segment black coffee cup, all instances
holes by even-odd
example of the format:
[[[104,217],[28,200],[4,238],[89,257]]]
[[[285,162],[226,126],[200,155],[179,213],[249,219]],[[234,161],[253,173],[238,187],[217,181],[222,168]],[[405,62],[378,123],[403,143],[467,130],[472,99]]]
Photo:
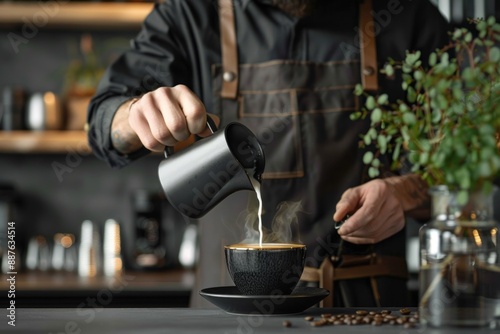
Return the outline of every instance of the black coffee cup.
[[[236,244],[225,246],[225,250],[226,264],[230,275],[237,289],[244,295],[289,295],[293,290],[299,281],[304,268],[306,249],[305,245],[288,243],[266,243],[261,246],[258,244]]]

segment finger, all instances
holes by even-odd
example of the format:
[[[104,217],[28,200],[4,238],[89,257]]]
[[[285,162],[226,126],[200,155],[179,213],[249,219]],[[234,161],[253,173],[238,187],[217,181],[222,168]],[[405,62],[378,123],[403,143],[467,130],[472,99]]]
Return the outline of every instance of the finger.
[[[204,130],[198,134],[201,137],[206,137],[212,134],[212,131],[207,125]],[[217,126],[218,128],[220,124],[220,118],[217,116],[213,114],[207,114],[207,117],[210,117],[214,121]]]
[[[139,138],[144,147],[151,151],[161,152],[164,148],[164,144],[156,139],[151,131],[149,122],[144,114],[141,110],[151,110],[152,107],[150,102],[146,100],[137,102],[131,106],[128,120],[131,128],[132,128]]]
[[[375,238],[360,237],[342,236],[342,239],[351,243],[356,244],[374,244],[377,242]]]
[[[181,85],[176,85],[172,90],[175,95],[186,121],[187,128],[190,134],[199,134],[205,131],[207,127],[206,112],[205,107],[202,102],[187,86]]]
[[[357,230],[352,233],[341,236],[342,237],[365,239],[373,240],[375,242],[379,242],[388,238],[402,230],[404,227],[404,216],[402,216],[397,213],[381,216],[377,216],[374,220],[369,222],[363,227]]]
[[[178,142],[185,140],[189,137],[190,133],[188,127],[186,118],[179,100],[178,99],[178,93],[171,89],[163,89],[159,92],[155,93],[155,101],[158,110],[161,110],[161,119],[152,118],[147,121],[164,123],[166,126],[166,133],[159,132],[158,135],[163,136],[157,139],[161,141],[165,140],[165,144],[172,146]],[[157,130],[162,130],[160,125]],[[172,143],[172,137],[174,140]]]
[[[390,237],[400,231],[394,227],[387,227],[383,229],[376,230],[375,232],[366,231],[364,230],[360,230],[348,235],[341,235],[341,238],[347,241],[357,243],[377,243]]]
[[[336,206],[336,211],[333,217],[333,221],[340,221],[344,219],[346,215],[350,213],[355,211],[359,201],[359,190],[356,188],[350,188],[345,191]]]
[[[376,216],[379,207],[371,203],[365,203],[350,217],[345,222],[338,231],[339,235],[348,235],[353,233],[360,229],[364,228],[373,221]]]

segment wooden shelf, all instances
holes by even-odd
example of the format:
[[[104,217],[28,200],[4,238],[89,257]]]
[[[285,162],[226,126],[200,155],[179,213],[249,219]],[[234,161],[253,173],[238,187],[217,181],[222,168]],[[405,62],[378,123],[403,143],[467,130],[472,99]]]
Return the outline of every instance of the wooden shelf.
[[[104,28],[113,29],[128,28],[133,29],[140,28],[143,21],[152,9],[154,5],[153,3],[117,3],[68,2],[60,5],[55,0],[47,3],[41,2],[12,2],[0,4],[0,25],[21,26],[25,25],[26,21],[39,27],[61,27],[84,28]]]
[[[0,152],[5,153],[60,153],[71,152],[90,153],[90,148],[87,139],[87,134],[83,131],[0,131]]]

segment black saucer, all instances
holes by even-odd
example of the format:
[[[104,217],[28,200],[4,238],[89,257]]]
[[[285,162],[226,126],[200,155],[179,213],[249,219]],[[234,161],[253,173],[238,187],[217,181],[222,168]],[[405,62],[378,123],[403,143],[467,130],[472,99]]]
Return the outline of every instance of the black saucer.
[[[291,295],[271,295],[267,296],[243,295],[239,292],[235,286],[222,286],[203,289],[199,292],[201,296],[228,313],[234,314],[257,315],[284,315],[300,313],[314,305],[329,295],[328,291],[322,288],[306,287],[296,287]]]

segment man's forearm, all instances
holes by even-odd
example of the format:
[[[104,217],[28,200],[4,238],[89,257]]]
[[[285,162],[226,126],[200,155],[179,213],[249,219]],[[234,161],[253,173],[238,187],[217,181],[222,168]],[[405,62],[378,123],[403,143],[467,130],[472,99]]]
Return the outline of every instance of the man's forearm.
[[[425,220],[430,218],[430,198],[428,185],[426,183],[419,175],[411,174],[401,176],[393,176],[383,179],[394,187],[393,188],[402,204],[404,213],[418,220]]]
[[[114,148],[118,151],[124,154],[129,154],[138,150],[143,147],[143,146],[139,138],[135,132],[130,126],[128,119],[129,114],[131,105],[136,102],[136,99],[132,99],[122,104],[118,109],[113,119],[111,127],[111,141]]]

